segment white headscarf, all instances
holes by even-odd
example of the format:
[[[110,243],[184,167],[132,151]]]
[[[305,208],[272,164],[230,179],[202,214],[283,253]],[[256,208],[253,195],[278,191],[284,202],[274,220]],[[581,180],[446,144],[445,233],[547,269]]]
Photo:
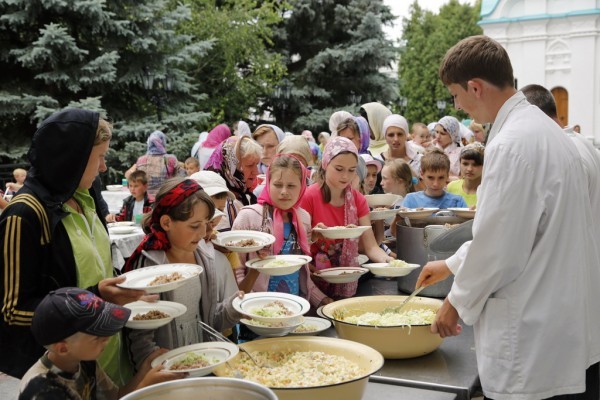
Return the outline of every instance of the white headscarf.
[[[384,121],[386,117],[392,114],[390,110],[382,104],[375,102],[362,104],[361,108],[363,108],[367,114],[369,124],[373,137],[370,142],[369,150],[373,156],[378,155],[388,150],[388,146],[385,140],[385,134],[382,130]]]
[[[249,125],[244,121],[240,120],[237,126],[237,130],[233,133],[237,136],[251,136],[251,131]]]
[[[256,132],[260,129],[264,127],[267,127],[271,129],[276,135],[279,144],[285,138],[285,134],[278,126],[270,124],[263,124],[258,126],[254,132]]]
[[[337,136],[337,127],[340,123],[349,118],[353,118],[352,114],[346,111],[336,111],[330,116],[329,123],[329,128],[332,135],[332,137]]]
[[[383,138],[385,139],[385,136],[388,128],[393,126],[402,129],[407,136],[409,133],[408,123],[406,118],[400,115],[396,114],[392,114],[385,118],[382,129]]]

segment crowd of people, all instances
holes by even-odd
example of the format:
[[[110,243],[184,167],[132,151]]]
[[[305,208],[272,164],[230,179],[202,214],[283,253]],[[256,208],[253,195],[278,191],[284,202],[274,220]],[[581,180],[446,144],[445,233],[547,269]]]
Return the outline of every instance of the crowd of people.
[[[395,235],[396,220],[371,221],[366,195],[388,193],[400,198],[393,207],[477,208],[472,238],[449,260],[427,263],[416,286],[433,284],[454,273],[454,284],[431,329],[443,336],[460,334],[459,319],[476,327],[478,367],[484,392],[488,398],[544,398],[597,389],[600,343],[593,337],[600,320],[593,311],[598,301],[592,294],[599,281],[597,236],[591,207],[600,201],[597,177],[599,165],[597,151],[575,138],[576,145],[562,132],[540,99],[550,103],[544,88],[535,87],[516,92],[509,59],[500,44],[483,36],[467,38],[448,51],[439,73],[459,107],[475,118],[468,128],[451,115],[437,121],[412,123],[376,101],[362,105],[357,116],[343,110],[331,114],[329,132],[290,134],[271,124],[258,125],[253,132],[245,121],[219,125],[201,135],[183,163],[167,151],[167,135],[159,130],[149,134],[148,149],[125,174],[130,194],[119,213],[111,214],[100,208],[101,197],[92,182],[107,168],[104,160],[112,134],[112,126],[96,112],[69,108],[46,119],[36,131],[28,155],[32,168],[9,189],[16,192],[0,217],[0,241],[3,245],[1,299],[3,319],[0,323],[0,371],[22,379],[21,394],[26,399],[41,388],[79,393],[92,387],[110,398],[156,382],[180,378],[184,375],[150,367],[150,362],[169,349],[209,340],[198,327],[199,320],[236,340],[241,315],[231,304],[248,292],[276,291],[302,296],[315,308],[356,294],[359,283],[330,284],[315,275],[316,271],[341,266],[359,266],[358,254],[365,254],[371,262],[388,263],[397,257],[384,241]],[[203,271],[195,282],[158,296],[118,286],[124,278],[113,272],[106,223],[116,221],[136,221],[147,233],[120,273],[157,265],[179,263],[200,265]],[[122,305],[142,298],[153,302],[158,298],[185,304],[188,311],[169,324],[154,330],[122,330],[128,314]],[[221,231],[250,230],[271,233],[276,241],[255,253],[237,254],[215,245],[210,241]],[[290,275],[269,276],[244,266],[247,259],[282,254],[305,254],[313,261]],[[357,239],[327,239],[312,229],[350,225],[371,226]],[[485,68],[472,68],[479,58],[497,60]],[[588,162],[581,165],[579,154],[586,153]],[[569,302],[561,301],[561,293],[569,294]],[[46,150],[59,147],[60,154]]]

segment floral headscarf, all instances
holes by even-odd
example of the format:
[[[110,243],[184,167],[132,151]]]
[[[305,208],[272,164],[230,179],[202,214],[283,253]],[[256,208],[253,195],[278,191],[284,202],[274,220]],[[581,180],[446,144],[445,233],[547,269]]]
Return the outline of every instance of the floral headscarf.
[[[355,145],[347,138],[337,136],[329,140],[322,156],[322,169],[325,170],[333,158],[343,152],[349,152],[355,155],[358,163],[358,152]],[[343,239],[342,252],[340,259],[341,265],[354,267],[358,266],[357,258],[358,252],[358,239]],[[350,183],[344,190],[344,201],[345,225],[352,224],[358,225],[358,213]]]
[[[160,225],[160,220],[161,216],[168,214],[171,209],[180,204],[186,199],[203,188],[194,180],[189,179],[185,179],[168,192],[154,205],[149,224],[151,232],[145,236],[143,240],[128,259],[123,268],[124,273],[137,268],[136,264],[144,250],[161,250],[166,251],[170,249],[171,245],[166,233]]]
[[[383,123],[386,117],[392,114],[390,110],[382,104],[375,102],[363,104],[361,108],[366,112],[369,125],[371,129],[372,137],[369,147],[369,150],[373,156],[377,155],[387,150],[388,146],[385,140],[385,133],[382,131]]]
[[[370,130],[368,121],[363,117],[359,116],[354,118],[359,128],[361,146],[359,150],[359,154],[368,154],[368,147],[369,149],[371,131]]]
[[[301,187],[300,194],[296,203],[288,210],[282,210],[274,206],[270,193],[271,166],[267,169],[265,186],[258,199],[258,204],[270,204],[273,208],[273,227],[276,240],[274,244],[274,254],[279,254],[283,245],[284,234],[283,215],[284,212],[291,212],[292,216],[292,221],[298,240],[299,245],[305,254],[310,255],[310,247],[306,233],[298,214],[299,203],[307,187],[306,182],[307,182],[308,172],[298,157],[290,154],[279,154],[274,157],[273,161],[280,157],[286,157],[295,159],[299,162],[301,170],[301,180],[300,178]]]
[[[455,117],[451,116],[444,116],[439,120],[437,124],[441,125],[450,135],[453,143],[457,144],[459,146],[463,145],[462,144],[461,138],[460,123]]]
[[[229,128],[226,124],[220,124],[213,128],[209,133],[207,138],[200,147],[203,148],[215,148],[225,140],[231,136],[231,132]]]
[[[158,130],[152,132],[148,138],[147,143],[147,155],[161,155],[166,154],[166,145],[167,141],[166,137],[164,133]]]

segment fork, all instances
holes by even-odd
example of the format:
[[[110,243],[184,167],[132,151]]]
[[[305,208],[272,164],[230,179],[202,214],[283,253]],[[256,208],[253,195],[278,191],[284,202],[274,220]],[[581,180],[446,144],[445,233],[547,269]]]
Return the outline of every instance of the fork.
[[[198,322],[201,328],[210,335],[218,340],[234,344],[234,345],[238,346],[239,350],[245,353],[250,359],[258,368],[262,367],[271,368],[265,365],[261,366],[248,351],[238,345],[207,324],[200,320]]]

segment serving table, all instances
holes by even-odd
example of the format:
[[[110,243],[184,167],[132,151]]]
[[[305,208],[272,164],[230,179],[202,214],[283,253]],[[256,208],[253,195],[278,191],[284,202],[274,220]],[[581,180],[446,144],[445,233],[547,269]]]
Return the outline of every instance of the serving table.
[[[101,195],[106,202],[108,206],[109,212],[113,214],[118,214],[122,207],[124,199],[131,195],[130,191],[127,187],[123,187],[121,190],[115,191],[110,191],[106,190],[101,192]]]
[[[382,369],[370,377],[366,395],[363,399],[381,399],[387,393],[401,393],[399,388],[424,390],[423,397],[407,395],[401,398],[438,399],[449,399],[468,400],[480,387],[479,382],[474,344],[473,328],[462,323],[463,327],[462,333],[455,337],[446,338],[438,349],[425,356],[409,359],[386,359]],[[397,279],[388,279],[372,277],[360,283],[356,296],[383,295],[405,295],[398,290]],[[337,337],[333,327],[322,333],[326,336]],[[441,394],[454,394],[455,397],[434,397]],[[374,397],[368,397],[370,393],[375,393]]]
[[[116,270],[120,271],[125,263],[125,259],[131,256],[131,255],[146,235],[141,228],[136,226],[134,232],[126,234],[109,234],[111,246],[111,255],[113,266]]]

